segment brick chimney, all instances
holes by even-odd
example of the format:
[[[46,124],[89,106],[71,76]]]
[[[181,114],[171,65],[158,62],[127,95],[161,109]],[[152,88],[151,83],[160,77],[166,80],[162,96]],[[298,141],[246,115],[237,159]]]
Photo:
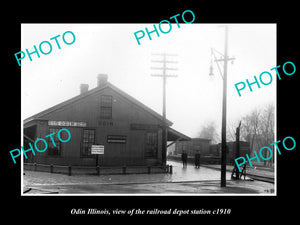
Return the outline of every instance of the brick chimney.
[[[89,85],[87,84],[80,84],[80,94],[82,94],[86,92],[88,92]]]
[[[108,76],[107,74],[98,74],[97,79],[97,85],[98,87],[102,87],[106,85],[107,84]]]

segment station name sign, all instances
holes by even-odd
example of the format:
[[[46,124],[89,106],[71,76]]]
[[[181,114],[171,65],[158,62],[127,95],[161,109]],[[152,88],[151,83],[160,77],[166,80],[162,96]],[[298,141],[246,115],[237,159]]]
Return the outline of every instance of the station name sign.
[[[82,122],[68,121],[48,121],[48,125],[51,126],[63,126],[78,127],[86,127],[87,125],[87,123],[86,122]]]

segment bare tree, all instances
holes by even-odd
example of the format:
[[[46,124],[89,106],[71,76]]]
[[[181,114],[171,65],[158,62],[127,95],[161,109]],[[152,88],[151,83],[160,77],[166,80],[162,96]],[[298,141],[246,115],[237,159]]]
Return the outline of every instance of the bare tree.
[[[229,141],[236,141],[236,128],[238,125],[240,121],[239,119],[238,121],[234,123],[230,123],[227,125],[226,134],[226,140]]]
[[[254,151],[253,150],[254,142],[256,139],[258,134],[259,126],[259,122],[260,124],[259,118],[261,113],[259,109],[255,109],[248,115],[242,118],[242,123],[243,125],[241,129],[241,137],[246,141],[250,143],[250,152]]]
[[[264,142],[260,144],[262,144],[265,146],[270,144],[274,139],[274,118],[275,120],[274,113],[274,105],[272,104],[270,104],[265,107],[262,115],[260,121],[261,122],[260,127],[260,133],[265,136],[264,140],[263,138]]]
[[[260,148],[264,146],[269,146],[273,141],[274,143],[274,118],[275,120],[274,113],[274,105],[272,104],[268,104],[263,110],[262,114],[260,118],[260,122],[259,131],[260,137],[257,141]],[[265,158],[269,158],[269,157],[271,153],[268,151],[264,151],[263,154]],[[272,160],[268,161],[264,161],[264,165],[273,163],[274,158],[273,156]],[[272,149],[273,151],[275,150],[273,149]]]
[[[202,126],[200,131],[198,135],[201,139],[202,138],[210,139],[212,144],[217,143],[220,141],[220,138],[217,131],[215,122],[212,121],[206,124],[207,125]]]
[[[273,142],[274,138],[274,104],[270,103],[263,108],[258,108],[254,110],[249,114],[243,117],[242,120],[241,134],[241,138],[250,143],[250,148],[251,154],[254,150],[258,151],[262,146],[269,146]],[[263,151],[263,158],[269,158],[271,153],[267,151]],[[269,161],[264,161],[264,165],[271,164],[273,163],[273,159]]]

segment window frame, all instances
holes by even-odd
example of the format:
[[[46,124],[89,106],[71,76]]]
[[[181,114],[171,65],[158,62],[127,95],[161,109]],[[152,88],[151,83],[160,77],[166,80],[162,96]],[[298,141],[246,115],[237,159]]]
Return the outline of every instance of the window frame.
[[[145,150],[145,158],[148,159],[157,159],[158,157],[158,132],[156,131],[148,131],[144,134],[146,135],[145,140],[146,149]],[[151,154],[149,154],[150,152],[148,146],[151,146],[152,144],[153,148],[156,151],[151,151]],[[149,135],[151,136],[148,136]]]
[[[80,157],[85,157],[90,158],[88,157],[93,157],[93,154],[91,154],[91,145],[95,145],[96,141],[96,129],[94,128],[83,128],[82,131],[82,135],[80,149]],[[88,134],[87,141],[85,141],[85,131],[93,131],[93,141],[90,140],[90,134]],[[88,154],[85,154],[86,151],[83,149],[87,147],[88,149]],[[86,145],[88,146],[85,146]]]
[[[58,131],[62,129],[61,127],[54,127],[50,126],[49,129],[49,134],[53,134],[51,133],[55,132],[55,135],[50,136],[52,137],[51,139],[49,136],[48,140],[47,145],[48,143],[47,154],[48,156],[53,157],[61,157],[62,155],[62,144],[60,140],[58,138]],[[52,154],[55,153],[51,148],[57,148],[59,149],[57,150],[58,154]],[[54,147],[52,140],[52,138],[55,143],[56,147]]]
[[[113,99],[112,95],[101,95],[100,98],[100,118],[107,119],[112,119],[112,105]]]

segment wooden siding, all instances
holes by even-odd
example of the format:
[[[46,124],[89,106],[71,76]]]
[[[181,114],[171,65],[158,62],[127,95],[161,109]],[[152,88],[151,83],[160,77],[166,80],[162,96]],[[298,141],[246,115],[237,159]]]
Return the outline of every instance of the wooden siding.
[[[65,127],[71,132],[71,140],[66,143],[62,143],[62,151],[61,156],[49,156],[47,152],[39,153],[35,157],[35,162],[40,163],[63,165],[95,165],[95,157],[84,157],[80,155],[83,132],[83,129],[95,129],[95,144],[105,145],[105,154],[100,156],[100,165],[134,165],[157,164],[161,162],[161,130],[158,130],[158,155],[157,159],[145,159],[145,130],[130,130],[130,124],[146,124],[161,125],[161,121],[155,116],[144,109],[138,106],[109,87],[102,89],[102,90],[72,103],[59,108],[46,114],[39,118],[43,120],[37,123],[37,137],[43,138],[50,133],[47,120],[62,121],[78,121],[87,123],[87,127]],[[113,97],[112,104],[112,119],[102,119],[100,116],[100,95],[110,95]],[[126,143],[107,143],[107,135],[121,135],[126,136]]]

